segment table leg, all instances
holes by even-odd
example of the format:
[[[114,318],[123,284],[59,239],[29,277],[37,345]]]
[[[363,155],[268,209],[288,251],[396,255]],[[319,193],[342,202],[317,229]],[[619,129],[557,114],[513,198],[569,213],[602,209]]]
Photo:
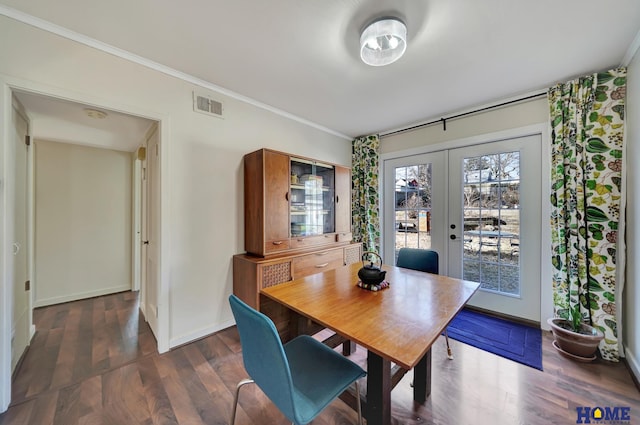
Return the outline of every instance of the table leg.
[[[295,312],[291,310],[289,312],[289,337],[288,341],[289,341],[300,335],[305,334],[305,326],[306,318]]]
[[[431,392],[431,350],[430,348],[414,368],[414,401],[423,404]]]
[[[342,345],[342,354],[345,356],[349,356],[352,354],[356,352],[356,345],[354,341],[349,340],[345,340]]]
[[[391,362],[368,350],[367,369],[367,393],[366,416],[368,425],[391,425],[391,392],[392,388],[391,377]]]

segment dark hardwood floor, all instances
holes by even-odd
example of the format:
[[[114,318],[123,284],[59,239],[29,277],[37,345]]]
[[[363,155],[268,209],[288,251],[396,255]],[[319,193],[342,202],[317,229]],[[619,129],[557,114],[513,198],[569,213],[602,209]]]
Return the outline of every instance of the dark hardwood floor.
[[[228,424],[236,383],[245,377],[238,335],[234,327],[160,355],[156,351],[154,338],[139,312],[137,293],[127,292],[38,309],[33,313],[37,332],[13,384],[13,401],[8,411],[0,416],[0,425],[29,424],[118,424]],[[433,348],[433,392],[425,405],[414,404],[410,386],[411,374],[407,374],[392,393],[394,424],[466,424],[525,425],[576,424],[576,406],[627,406],[631,408],[631,424],[640,423],[640,395],[623,363],[614,364],[599,360],[588,365],[564,359],[552,348],[550,335],[545,333],[543,340],[543,372],[513,362],[452,340],[455,360],[447,360],[443,341],[438,341]],[[242,389],[236,424],[289,424],[285,418],[254,385]],[[313,422],[317,425],[355,424],[358,419],[355,413],[339,400],[334,402]],[[359,348],[352,358],[364,364],[365,351]]]

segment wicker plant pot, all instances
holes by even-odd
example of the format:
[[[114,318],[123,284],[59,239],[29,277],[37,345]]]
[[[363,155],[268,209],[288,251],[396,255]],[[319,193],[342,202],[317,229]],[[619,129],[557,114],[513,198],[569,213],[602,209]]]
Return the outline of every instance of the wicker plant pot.
[[[550,318],[547,322],[550,326],[555,337],[554,346],[560,352],[568,357],[581,361],[591,361],[596,358],[595,353],[601,340],[604,338],[604,334],[598,329],[586,324],[582,324],[579,332],[573,331],[570,324],[567,320],[559,318]]]

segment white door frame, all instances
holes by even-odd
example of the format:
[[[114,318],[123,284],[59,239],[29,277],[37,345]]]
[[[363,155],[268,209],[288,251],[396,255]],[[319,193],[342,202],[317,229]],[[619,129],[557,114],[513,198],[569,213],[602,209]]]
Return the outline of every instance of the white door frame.
[[[79,95],[78,93],[0,74],[0,168],[0,393],[0,414],[7,409],[11,399],[11,331],[13,290],[12,285],[13,272],[10,257],[13,253],[9,248],[12,242],[12,231],[14,223],[12,199],[8,199],[15,187],[14,177],[10,172],[15,161],[15,151],[11,148],[12,140],[11,133],[12,93],[15,90],[53,97],[94,106],[158,121],[160,136],[160,194],[161,198],[159,251],[158,326],[158,352],[163,353],[169,350],[170,319],[169,315],[170,239],[170,201],[169,196],[170,180],[170,142],[169,117],[161,113],[133,108],[131,106],[96,98],[88,94]],[[32,290],[38,277],[32,275]],[[32,261],[29,266],[32,271]]]
[[[550,217],[550,202],[544,202],[550,199],[550,139],[548,122],[528,126],[438,143],[405,150],[387,153],[380,155],[379,187],[380,201],[380,223],[385,223],[385,208],[384,183],[385,179],[384,170],[384,162],[398,158],[464,147],[479,144],[540,134],[542,141],[541,181],[542,193],[541,214],[543,224],[545,221],[544,217]],[[541,230],[541,296],[540,305],[541,329],[549,330],[545,318],[553,317],[553,293],[551,279],[552,274],[550,261],[544,260],[551,258],[551,228],[545,225]],[[381,247],[385,246],[384,232],[381,232]]]

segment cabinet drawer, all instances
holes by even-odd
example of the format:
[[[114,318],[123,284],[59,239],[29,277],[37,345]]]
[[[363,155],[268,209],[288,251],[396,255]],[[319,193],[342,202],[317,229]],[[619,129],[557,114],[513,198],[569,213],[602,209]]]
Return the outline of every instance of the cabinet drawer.
[[[265,254],[268,253],[272,253],[290,249],[290,242],[288,239],[284,239],[282,240],[267,241],[265,244]]]
[[[336,234],[336,242],[348,242],[352,241],[353,237],[351,232],[341,232]]]
[[[332,234],[327,234],[315,236],[299,237],[293,237],[291,240],[291,248],[296,249],[316,246],[335,242],[335,234],[331,233]]]
[[[293,277],[294,279],[336,268],[344,265],[343,249],[334,249],[295,257],[292,261]]]

